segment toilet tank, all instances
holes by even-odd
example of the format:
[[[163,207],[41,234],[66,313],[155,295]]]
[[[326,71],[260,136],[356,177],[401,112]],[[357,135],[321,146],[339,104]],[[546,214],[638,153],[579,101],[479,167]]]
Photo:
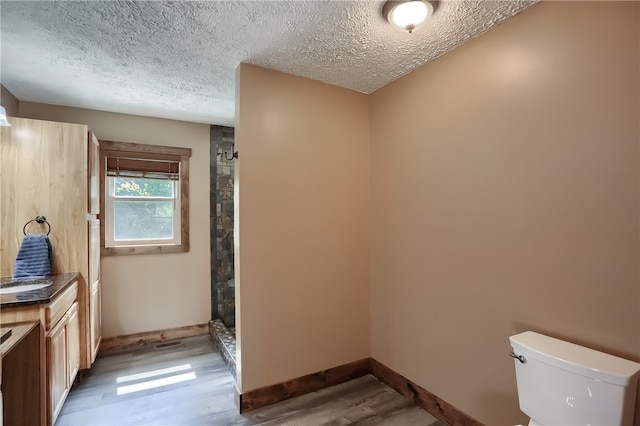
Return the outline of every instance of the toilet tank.
[[[515,359],[516,376],[520,409],[535,422],[542,425],[633,425],[640,364],[574,344],[529,331],[509,337],[515,355],[525,357],[525,362]]]

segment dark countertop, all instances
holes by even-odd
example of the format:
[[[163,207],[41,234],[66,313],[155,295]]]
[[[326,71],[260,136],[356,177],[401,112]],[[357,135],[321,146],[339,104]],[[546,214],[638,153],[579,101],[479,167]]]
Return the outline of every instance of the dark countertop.
[[[57,295],[69,285],[79,278],[79,272],[57,274],[44,278],[25,280],[15,280],[11,277],[4,277],[0,278],[0,288],[16,285],[26,285],[52,283],[51,285],[40,289],[7,294],[0,294],[0,308],[5,308],[38,304],[45,304],[50,302]]]

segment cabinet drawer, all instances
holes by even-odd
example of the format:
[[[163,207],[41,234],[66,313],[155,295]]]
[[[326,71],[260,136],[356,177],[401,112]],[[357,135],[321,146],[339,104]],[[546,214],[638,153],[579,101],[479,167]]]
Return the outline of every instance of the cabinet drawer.
[[[50,303],[49,303],[45,309],[45,326],[46,330],[50,330],[58,322],[77,299],[77,291],[78,285],[77,281],[69,286],[62,294],[58,296]]]

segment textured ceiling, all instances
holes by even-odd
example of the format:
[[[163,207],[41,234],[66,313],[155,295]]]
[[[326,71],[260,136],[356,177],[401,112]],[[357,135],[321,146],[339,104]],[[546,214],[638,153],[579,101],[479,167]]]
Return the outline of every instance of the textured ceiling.
[[[235,110],[235,69],[241,61],[369,93],[473,38],[537,2],[533,0],[457,0],[441,1],[432,19],[412,35],[394,30],[381,16],[383,1],[172,1],[2,1],[0,5],[1,43],[0,82],[21,100],[215,124],[233,125]]]

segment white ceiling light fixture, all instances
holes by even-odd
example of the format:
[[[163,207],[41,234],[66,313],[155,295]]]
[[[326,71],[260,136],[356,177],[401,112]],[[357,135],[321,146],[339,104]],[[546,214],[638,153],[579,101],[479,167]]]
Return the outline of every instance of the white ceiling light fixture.
[[[407,0],[403,1],[388,1],[383,5],[382,14],[393,27],[401,31],[405,31],[411,33],[425,23],[431,16],[435,9],[435,1],[417,0]]]
[[[2,106],[0,106],[0,126],[11,126],[11,124],[7,121],[7,117],[5,108]]]

